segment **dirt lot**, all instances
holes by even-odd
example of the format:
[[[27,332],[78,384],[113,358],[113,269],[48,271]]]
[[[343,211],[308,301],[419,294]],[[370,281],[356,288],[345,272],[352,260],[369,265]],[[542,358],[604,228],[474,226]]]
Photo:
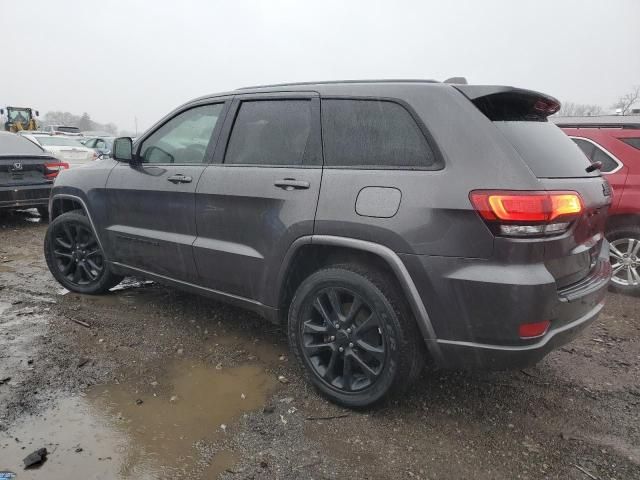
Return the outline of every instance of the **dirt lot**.
[[[323,400],[303,382],[294,362],[290,360],[284,332],[249,313],[154,284],[136,283],[98,298],[64,292],[47,272],[42,255],[42,241],[46,226],[30,211],[0,217],[0,471],[15,471],[17,479],[125,478],[129,479],[182,478],[325,478],[640,479],[640,299],[610,294],[603,315],[579,340],[552,354],[533,369],[504,373],[426,372],[419,384],[404,398],[364,412],[346,411]],[[23,470],[22,458],[42,446],[49,451],[48,459],[39,469]]]

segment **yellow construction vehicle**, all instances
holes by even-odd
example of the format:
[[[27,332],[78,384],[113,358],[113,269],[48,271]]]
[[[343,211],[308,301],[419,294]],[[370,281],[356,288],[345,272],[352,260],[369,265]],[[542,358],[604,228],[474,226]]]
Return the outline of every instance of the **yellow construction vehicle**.
[[[39,112],[30,108],[7,106],[5,109],[0,108],[0,117],[4,117],[6,109],[6,120],[3,125],[5,131],[16,132],[24,130],[37,130],[38,126],[35,117],[39,117]]]

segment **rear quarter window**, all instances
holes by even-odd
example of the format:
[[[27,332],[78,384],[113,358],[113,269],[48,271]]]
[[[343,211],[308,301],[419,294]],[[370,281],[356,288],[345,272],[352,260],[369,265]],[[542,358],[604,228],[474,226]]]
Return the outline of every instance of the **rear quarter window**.
[[[581,150],[568,136],[552,123],[545,121],[493,121],[494,124],[513,146],[535,175],[540,178],[570,178],[596,176],[601,174],[597,171],[587,173],[586,168],[590,166],[590,161]]]
[[[439,168],[434,153],[416,122],[407,110],[401,105],[392,101],[360,99],[324,99],[322,103],[322,122],[325,165],[331,167],[369,168],[373,169],[396,168],[417,168],[434,169]]]
[[[638,138],[620,138],[621,141],[639,150],[640,150],[640,137]]]

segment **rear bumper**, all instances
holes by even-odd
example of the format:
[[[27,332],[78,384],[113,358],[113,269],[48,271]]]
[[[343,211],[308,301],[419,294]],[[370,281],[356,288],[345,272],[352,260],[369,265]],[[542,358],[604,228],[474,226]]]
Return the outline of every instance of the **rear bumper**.
[[[0,208],[18,208],[42,206],[48,206],[50,191],[51,193],[51,184],[42,184],[38,185],[25,185],[5,187],[0,185]]]
[[[437,363],[444,368],[479,368],[496,369],[519,368],[536,363],[551,351],[570,341],[598,316],[603,306],[611,271],[608,256],[608,244],[604,241],[597,262],[587,279],[563,289],[558,289],[555,280],[544,264],[498,263],[491,260],[403,255],[402,259],[411,275],[427,310],[435,333],[435,338],[427,340],[431,351],[438,351]],[[523,339],[519,336],[520,324],[541,322],[545,320],[551,321],[549,329],[542,337]]]
[[[445,340],[438,340],[442,357],[442,367],[449,368],[473,368],[499,370],[524,368],[533,365],[538,362],[550,352],[573,340],[592,322],[597,318],[604,305],[603,301],[581,317],[567,324],[551,330],[543,337],[534,344],[524,345],[496,345],[468,342],[461,342]]]

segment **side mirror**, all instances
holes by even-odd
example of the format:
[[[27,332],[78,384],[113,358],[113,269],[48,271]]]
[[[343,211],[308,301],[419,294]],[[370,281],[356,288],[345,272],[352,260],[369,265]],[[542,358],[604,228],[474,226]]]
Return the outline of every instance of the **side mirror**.
[[[4,115],[4,109],[0,109],[0,115]]]
[[[116,160],[129,163],[132,163],[133,157],[133,143],[131,137],[119,137],[114,140],[113,147],[113,158]]]
[[[39,111],[36,110],[35,112],[35,116],[38,117],[39,117]]]

